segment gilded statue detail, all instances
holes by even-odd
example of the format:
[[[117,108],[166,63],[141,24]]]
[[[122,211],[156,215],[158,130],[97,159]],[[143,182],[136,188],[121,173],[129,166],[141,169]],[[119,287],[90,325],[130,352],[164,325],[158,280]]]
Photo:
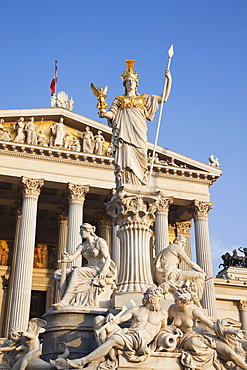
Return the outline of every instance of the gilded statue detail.
[[[147,158],[147,129],[146,120],[152,121],[155,113],[158,109],[158,105],[167,101],[170,93],[172,78],[169,70],[166,71],[167,85],[163,101],[163,96],[156,95],[138,94],[137,89],[139,79],[139,75],[134,70],[134,61],[129,59],[126,63],[126,70],[121,77],[122,78],[125,91],[124,95],[116,97],[108,111],[102,110],[99,111],[99,117],[108,119],[108,124],[112,129],[112,135],[113,151],[115,167],[115,179],[117,188],[125,184],[140,185],[146,185]]]

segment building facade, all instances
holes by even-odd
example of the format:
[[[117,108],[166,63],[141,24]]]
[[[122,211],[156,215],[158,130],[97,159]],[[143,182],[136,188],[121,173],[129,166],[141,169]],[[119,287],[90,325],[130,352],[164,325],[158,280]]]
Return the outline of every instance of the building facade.
[[[106,204],[111,198],[115,184],[111,140],[111,129],[106,125],[90,119],[63,108],[56,107],[45,109],[20,109],[0,111],[0,268],[2,282],[0,289],[0,305],[2,314],[0,320],[0,337],[6,337],[9,329],[17,325],[26,325],[30,317],[41,317],[58,298],[59,293],[53,275],[54,271],[60,267],[58,260],[65,247],[69,253],[73,252],[80,242],[79,227],[84,221],[96,226],[98,235],[106,239],[113,259],[118,267],[120,260],[119,242],[117,236],[117,228],[106,211]],[[157,211],[152,241],[150,247],[152,257],[166,246],[179,234],[187,237],[187,254],[191,256],[190,240],[192,229],[195,234],[196,252],[197,263],[204,269],[208,277],[213,277],[208,220],[212,206],[210,199],[209,187],[221,176],[221,169],[216,166],[208,165],[158,146],[150,187],[160,190],[162,197]],[[207,280],[204,301],[211,315],[221,318],[231,317],[237,321],[243,322],[247,305],[244,297],[246,293],[244,279],[240,281],[217,278]],[[151,156],[153,144],[149,144],[149,153]],[[77,261],[78,266],[84,261]],[[188,265],[181,268],[188,269]]]

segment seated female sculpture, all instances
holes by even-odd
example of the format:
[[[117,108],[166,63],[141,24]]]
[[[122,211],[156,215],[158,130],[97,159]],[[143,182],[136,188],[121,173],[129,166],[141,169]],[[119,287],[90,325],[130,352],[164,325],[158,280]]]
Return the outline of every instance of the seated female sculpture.
[[[111,259],[106,241],[95,234],[95,227],[87,223],[80,226],[80,235],[84,241],[78,246],[75,252],[71,255],[65,252],[62,256],[62,262],[72,262],[81,255],[89,262],[84,267],[76,267],[68,274],[67,279],[68,282],[66,290],[60,302],[54,304],[53,306],[56,310],[68,305],[92,306],[96,306],[96,301],[99,294],[103,290],[106,285],[110,285],[115,289],[115,282],[116,268],[114,263]]]
[[[185,289],[178,289],[175,294],[175,303],[169,307],[168,316],[168,320],[181,330],[184,334],[180,341],[180,348],[182,353],[181,360],[186,369],[215,369],[219,370],[223,368],[230,369],[225,363],[231,361],[238,367],[245,370],[247,369],[247,364],[241,354],[242,351],[236,339],[239,333],[235,330],[229,327],[225,327],[223,321],[218,320],[214,323],[204,314],[202,310],[192,303],[191,293]],[[212,330],[208,331],[199,326],[196,326],[196,320],[199,320],[203,325]]]

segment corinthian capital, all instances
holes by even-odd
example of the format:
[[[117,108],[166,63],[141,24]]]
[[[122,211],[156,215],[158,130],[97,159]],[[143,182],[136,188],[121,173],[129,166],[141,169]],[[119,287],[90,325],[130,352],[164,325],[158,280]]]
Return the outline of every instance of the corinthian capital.
[[[155,219],[155,213],[157,209],[158,202],[158,198],[138,195],[131,195],[118,193],[113,196],[111,201],[106,204],[106,208],[108,213],[113,219],[115,223],[120,226],[129,223],[139,222],[144,224],[150,226],[154,223]]]
[[[99,227],[106,228],[111,228],[112,226],[112,217],[110,217],[107,213],[102,211],[103,212],[98,212],[96,216],[94,216],[94,219],[99,226]]]
[[[83,204],[85,200],[85,196],[86,194],[89,190],[89,185],[78,185],[70,183],[68,183],[68,194],[69,202],[79,202]]]
[[[190,236],[192,224],[192,221],[185,221],[183,222],[177,222],[175,223],[177,231],[177,235],[181,235]]]
[[[39,195],[42,187],[44,184],[44,179],[38,179],[28,178],[23,176],[21,180],[21,188],[23,196],[24,197],[29,197],[38,198]]]
[[[56,216],[60,224],[61,223],[67,223],[68,221],[68,208],[60,205],[59,204],[55,212],[55,216]]]
[[[170,204],[174,203],[173,202],[173,197],[168,197],[161,195],[160,196],[158,204],[157,213],[164,213],[168,214]]]
[[[195,221],[199,219],[207,219],[209,210],[213,208],[213,202],[204,202],[196,200],[194,200],[194,202],[190,208],[188,210],[189,213],[191,213]]]
[[[247,301],[245,300],[241,300],[238,302],[238,306],[240,310],[241,311],[246,311],[247,309]]]

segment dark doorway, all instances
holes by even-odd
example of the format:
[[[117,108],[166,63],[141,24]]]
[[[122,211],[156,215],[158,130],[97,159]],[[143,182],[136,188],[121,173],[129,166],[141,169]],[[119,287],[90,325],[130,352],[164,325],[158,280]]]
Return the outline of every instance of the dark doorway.
[[[30,315],[30,319],[35,318],[41,318],[42,316],[46,311],[46,291],[38,291],[34,290],[31,292],[31,296]]]

